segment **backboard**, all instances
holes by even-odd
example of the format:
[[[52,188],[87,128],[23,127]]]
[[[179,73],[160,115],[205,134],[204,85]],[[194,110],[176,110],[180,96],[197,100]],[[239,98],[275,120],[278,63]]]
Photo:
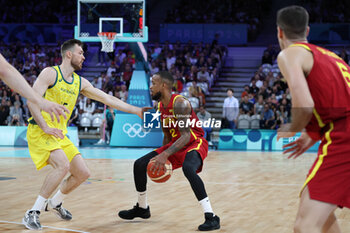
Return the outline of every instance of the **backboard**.
[[[77,24],[75,27],[74,34],[75,38],[85,42],[101,42],[97,34],[99,32],[116,32],[116,42],[148,42],[148,29],[145,25],[145,0],[77,0]]]

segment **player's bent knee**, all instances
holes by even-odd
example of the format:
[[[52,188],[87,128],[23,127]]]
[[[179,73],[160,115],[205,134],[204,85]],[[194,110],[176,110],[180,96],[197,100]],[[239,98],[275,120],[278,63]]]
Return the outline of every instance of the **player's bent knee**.
[[[60,172],[62,175],[66,175],[69,171],[70,170],[70,166],[69,162],[64,162],[66,163],[59,164],[57,167],[57,168]]]
[[[191,164],[185,163],[184,163],[182,167],[183,172],[186,177],[188,177],[190,175],[196,174],[195,170],[194,169]]]
[[[294,233],[302,233],[315,232],[316,229],[318,229],[314,222],[306,221],[303,219],[298,218],[295,223],[294,226]]]
[[[144,171],[147,167],[147,165],[148,163],[144,161],[144,160],[142,157],[138,159],[134,162],[134,171],[136,170],[140,170],[144,169]]]
[[[90,177],[91,173],[89,169],[85,169],[81,174],[80,178],[83,182],[84,181],[86,180]]]

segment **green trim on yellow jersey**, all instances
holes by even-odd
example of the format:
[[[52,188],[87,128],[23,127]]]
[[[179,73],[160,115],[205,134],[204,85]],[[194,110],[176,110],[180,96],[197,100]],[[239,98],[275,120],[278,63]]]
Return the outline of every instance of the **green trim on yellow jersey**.
[[[68,82],[64,77],[62,72],[60,68],[60,66],[57,66],[61,75],[62,79],[68,84],[73,84],[74,82],[74,75],[72,75],[72,82]]]
[[[56,78],[54,84],[49,86],[48,89],[50,89],[56,85],[58,78],[58,74],[57,70],[53,67],[50,68],[53,68],[56,72]],[[44,95],[45,97],[45,94]]]

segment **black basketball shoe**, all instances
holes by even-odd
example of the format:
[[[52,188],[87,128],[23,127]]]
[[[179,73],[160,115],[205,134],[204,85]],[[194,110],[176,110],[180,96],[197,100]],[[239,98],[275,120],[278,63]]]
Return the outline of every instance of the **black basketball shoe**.
[[[216,214],[215,217],[213,213],[205,213],[205,222],[198,227],[198,230],[201,231],[209,231],[213,230],[220,229],[220,219]]]
[[[135,217],[139,217],[145,219],[147,219],[151,217],[149,205],[147,208],[148,209],[140,208],[138,203],[131,209],[127,210],[123,210],[118,213],[119,217],[123,219],[131,220],[135,218]]]

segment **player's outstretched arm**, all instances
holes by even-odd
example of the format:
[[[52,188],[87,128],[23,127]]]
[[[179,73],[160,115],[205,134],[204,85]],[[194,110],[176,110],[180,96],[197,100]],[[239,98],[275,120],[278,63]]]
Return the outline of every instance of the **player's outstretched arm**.
[[[50,68],[45,68],[40,74],[37,79],[35,83],[34,82],[33,90],[40,96],[44,95],[48,87],[54,83],[56,79],[56,73],[54,69]],[[28,101],[28,107],[31,112],[34,119],[40,128],[46,133],[54,136],[63,139],[64,137],[61,130],[49,127],[45,121],[38,106],[30,101]],[[59,118],[56,119],[59,121]]]
[[[291,47],[282,51],[278,56],[278,64],[281,71],[283,75],[286,79],[289,87],[292,98],[292,122],[289,124],[285,124],[279,129],[278,134],[278,139],[282,137],[290,137],[304,129],[310,120],[313,114],[314,102],[311,95],[306,79],[305,75],[310,71],[313,65],[313,58],[312,54],[305,49],[301,47]]]
[[[5,59],[0,53],[0,77],[10,88],[14,90],[34,104],[35,104],[41,109],[47,112],[51,115],[53,121],[53,114],[55,114],[58,120],[60,114],[66,117],[65,112],[69,113],[68,109],[63,106],[46,100],[36,93],[29,85],[19,72],[5,60]]]
[[[115,109],[137,115],[142,119],[142,108],[137,107],[126,103],[115,97],[111,95],[109,95],[102,91],[98,89],[93,87],[89,81],[82,77],[81,82],[81,93],[85,96],[89,98],[103,103]]]
[[[191,106],[188,100],[185,99],[180,97],[181,98],[177,98],[174,104],[174,113],[177,119],[179,125],[179,122],[183,122],[184,127],[178,127],[181,135],[171,146],[160,154],[154,157],[155,162],[153,168],[152,166],[151,171],[156,172],[163,168],[169,156],[177,152],[182,149],[185,145],[189,143],[191,136],[191,131],[190,127],[186,127],[186,122],[190,119],[191,113]]]

